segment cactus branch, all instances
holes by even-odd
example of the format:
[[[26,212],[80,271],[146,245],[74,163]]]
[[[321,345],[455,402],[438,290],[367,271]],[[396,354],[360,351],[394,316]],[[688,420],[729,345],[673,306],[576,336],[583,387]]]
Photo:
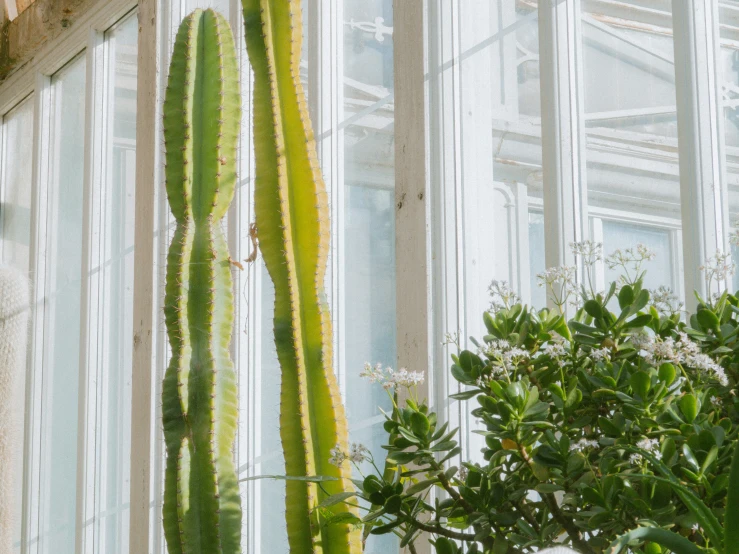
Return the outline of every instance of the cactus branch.
[[[212,10],[196,10],[181,23],[175,43],[164,105],[166,157],[166,189],[176,228],[168,255],[164,314],[173,356],[163,382],[162,409],[167,459],[163,513],[165,534],[170,554],[233,554],[241,552],[241,509],[239,489],[233,458],[233,450],[238,416],[236,378],[229,352],[234,313],[230,258],[221,222],[233,197],[236,180],[236,151],[240,121],[240,92],[234,41],[226,19]]]
[[[339,468],[329,464],[330,450],[337,445],[346,450],[348,438],[346,418],[333,368],[331,319],[326,300],[324,281],[330,239],[329,214],[326,191],[317,159],[316,147],[299,70],[302,30],[300,4],[297,0],[242,0],[248,52],[254,74],[253,102],[254,145],[256,161],[255,210],[260,250],[275,287],[274,332],[282,372],[280,429],[288,476],[322,475],[339,478],[325,484],[326,491],[318,489],[315,483],[288,480],[286,512],[289,545],[292,553],[320,551],[326,554],[361,553],[360,532],[349,524],[323,525],[317,535],[311,512],[326,495],[352,490],[348,463]],[[342,503],[331,508],[338,512],[355,512],[355,507]]]

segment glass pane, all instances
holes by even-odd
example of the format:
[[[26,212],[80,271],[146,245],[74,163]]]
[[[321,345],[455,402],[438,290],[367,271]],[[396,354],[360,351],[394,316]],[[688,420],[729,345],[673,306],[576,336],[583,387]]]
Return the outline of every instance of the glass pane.
[[[106,155],[108,166],[103,190],[94,190],[93,225],[99,226],[99,243],[93,243],[93,264],[91,268],[90,333],[91,371],[98,375],[89,417],[95,420],[94,506],[88,506],[87,522],[94,522],[93,545],[87,545],[88,552],[112,554],[127,554],[130,488],[130,448],[132,340],[134,219],[137,55],[138,21],[134,15],[105,34],[113,64],[111,88],[113,92],[109,115],[112,120]]]
[[[446,333],[460,332],[460,347],[476,349],[469,338],[481,339],[486,333],[481,314],[491,306],[489,290],[493,281],[503,281],[527,303],[544,304],[544,291],[536,287],[535,272],[543,270],[544,232],[542,210],[542,171],[538,4],[513,0],[463,0],[452,2],[429,1],[428,38],[430,73],[429,99],[431,179],[434,210],[432,222],[438,286],[434,307],[437,326],[434,341],[440,345]],[[480,460],[483,437],[473,432],[481,425],[468,415],[472,406],[456,402],[440,408],[450,420],[450,427],[461,426],[462,456],[455,462]],[[459,382],[447,377],[451,353],[456,353],[457,345],[437,347],[437,379],[449,385],[446,394],[459,392]]]
[[[17,268],[27,274],[30,267],[31,211],[34,108],[33,98],[28,98],[3,117],[3,134],[4,140],[2,156],[3,164],[2,201],[0,205],[0,262]],[[20,552],[22,491],[23,459],[23,447],[14,449],[12,462],[16,479],[8,496],[13,498],[12,507],[15,518],[13,536],[14,552]],[[26,382],[25,371],[13,377],[13,391],[8,397],[13,404],[4,412],[17,418],[14,423],[19,432],[7,444],[23,445],[23,420]]]
[[[637,244],[643,244],[656,254],[655,259],[644,264],[643,269],[647,270],[644,285],[650,289],[656,289],[662,286],[668,286],[674,291],[678,289],[677,283],[673,280],[677,270],[674,266],[675,261],[672,252],[674,250],[671,238],[672,232],[663,228],[622,222],[617,220],[602,220],[603,234],[603,248],[605,252],[612,252],[618,249],[630,248]],[[605,283],[608,284],[618,279],[623,271],[606,267],[605,272]]]
[[[75,547],[75,502],[77,486],[77,452],[82,248],[85,72],[85,59],[83,55],[52,77],[52,164],[48,194],[49,210],[46,228],[48,249],[46,253],[47,277],[44,344],[41,438],[40,554],[73,554]]]
[[[739,3],[732,1],[720,3],[719,10],[721,39],[720,43],[721,91],[721,97],[723,101],[724,123],[724,132],[726,151],[726,162],[724,166],[727,178],[729,227],[734,235],[739,231],[739,166],[735,163],[739,154],[739,9]],[[739,243],[731,245],[732,260],[736,263],[739,259]],[[739,290],[739,272],[735,272],[733,279],[733,291]]]
[[[2,244],[1,248],[3,264],[11,265],[25,272],[30,269],[31,208],[32,190],[33,118],[34,113],[33,98],[28,98],[3,118],[3,133],[4,139],[3,154],[3,195],[0,212]]]
[[[229,17],[230,0],[184,0],[184,14],[187,14],[197,8],[205,9],[212,8],[219,12],[227,18]]]
[[[358,376],[366,362],[394,367],[396,359],[395,288],[395,270],[393,86],[393,12],[391,0],[343,0],[344,20],[343,48],[344,60],[342,129],[344,168],[343,178],[333,185],[344,213],[333,224],[339,226],[339,299],[341,315],[339,366],[350,432],[350,440],[367,446],[381,467],[386,452],[381,448],[388,438],[382,427],[383,417],[378,408],[390,409],[389,400],[383,388]],[[392,534],[369,538],[365,550],[368,554],[393,552],[397,550],[397,539]],[[329,148],[329,141],[325,141],[324,148]]]
[[[668,230],[680,231],[680,203],[675,85],[670,4],[632,0],[627,3],[597,4],[584,3],[582,18],[586,132],[587,136],[587,196],[590,215],[602,215],[607,219],[602,228],[602,237],[593,237],[603,243],[606,256],[616,248],[629,248],[660,235],[656,261],[648,265],[648,283],[653,287],[664,285],[676,289],[681,252],[679,248],[669,248],[659,242],[669,235]],[[602,289],[614,275],[606,270],[604,283],[598,283]]]

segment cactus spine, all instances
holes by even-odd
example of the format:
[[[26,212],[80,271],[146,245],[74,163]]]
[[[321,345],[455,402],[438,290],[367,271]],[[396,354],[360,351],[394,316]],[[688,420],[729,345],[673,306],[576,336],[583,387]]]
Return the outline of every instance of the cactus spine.
[[[247,48],[253,71],[254,146],[256,161],[255,212],[261,252],[275,287],[274,333],[282,374],[280,428],[287,474],[291,476],[332,476],[339,480],[322,483],[329,495],[351,490],[349,463],[340,469],[329,464],[330,451],[336,444],[347,451],[347,424],[337,382],[333,372],[331,319],[325,296],[324,281],[330,236],[327,196],[317,159],[315,142],[299,72],[302,32],[300,4],[297,0],[243,0]],[[322,525],[319,537],[310,513],[326,494],[313,483],[287,480],[286,519],[290,549],[293,554],[316,552],[327,554],[361,553],[361,534],[350,524]],[[350,505],[343,503],[331,508],[336,512],[355,512]]]
[[[167,458],[163,514],[165,534],[170,554],[240,553],[241,513],[239,486],[232,457],[238,416],[236,378],[229,352],[234,313],[230,259],[221,223],[233,197],[236,180],[236,151],[240,121],[240,91],[234,40],[226,19],[212,10],[196,10],[183,21],[176,36],[164,106],[164,132],[166,152],[166,187],[169,204],[177,224],[168,256],[164,310],[172,357],[163,382],[162,409]]]

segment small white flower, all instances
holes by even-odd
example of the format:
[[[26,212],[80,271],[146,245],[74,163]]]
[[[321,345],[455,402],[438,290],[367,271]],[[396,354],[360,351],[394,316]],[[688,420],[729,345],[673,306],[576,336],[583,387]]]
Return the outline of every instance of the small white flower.
[[[570,243],[571,250],[575,256],[580,257],[582,262],[587,265],[592,265],[603,259],[603,244],[600,242],[596,242],[589,240]]]
[[[342,451],[338,444],[330,450],[330,454],[329,463],[340,468],[348,458],[347,454]]]
[[[558,267],[552,267],[541,273],[537,274],[538,285],[541,287],[548,286],[552,286],[556,284],[576,288],[576,266],[560,266]]]
[[[698,532],[700,529],[700,527],[698,523],[694,523],[691,528],[693,532]]]
[[[460,481],[466,481],[468,474],[468,469],[464,466],[463,466],[459,469],[458,473],[458,477]]]
[[[660,460],[662,456],[659,447],[659,441],[656,439],[652,439],[644,437],[637,442],[636,446],[641,449],[645,451],[649,452],[656,458]],[[634,464],[638,463],[642,458],[641,454],[634,453],[629,457],[630,462]]]
[[[395,387],[401,386],[406,388],[418,385],[423,383],[425,379],[424,373],[415,371],[409,372],[406,368],[402,368],[398,371],[393,373],[389,376],[388,381]]]
[[[604,361],[606,362],[611,360],[611,352],[609,348],[605,347],[598,349],[592,349],[588,356],[595,362]]]
[[[366,378],[372,383],[380,383],[384,382],[385,378],[385,373],[382,364],[377,364],[373,367],[369,362],[365,362],[364,369],[360,373],[360,377]]]
[[[569,452],[581,452],[587,449],[591,449],[598,448],[599,444],[597,441],[583,438],[576,442],[571,444],[569,448]]]
[[[460,345],[460,331],[453,332],[455,333],[447,332],[445,335],[444,339],[441,343],[442,346],[451,345],[456,345],[459,349]]]
[[[736,267],[732,260],[730,252],[724,252],[718,250],[715,255],[707,259],[704,265],[698,268],[703,271],[709,293],[713,293],[712,286],[714,280],[719,287],[722,281],[728,281],[730,277],[734,275]]]
[[[348,457],[352,463],[357,464],[361,463],[369,459],[369,452],[368,448],[363,445],[359,443],[352,443],[350,449],[349,455]]]
[[[716,406],[720,406],[721,404],[721,399],[718,397],[714,395],[712,395],[709,400],[711,404],[715,405]]]
[[[521,299],[510,287],[506,281],[493,280],[488,288],[488,292],[491,298],[491,302],[489,311],[494,313],[503,309],[507,309],[516,304],[520,303]]]
[[[707,355],[702,353],[697,353],[686,357],[684,364],[700,371],[707,375],[708,377],[712,377],[724,386],[728,386],[728,379],[723,368]]]
[[[665,315],[671,315],[678,312],[682,309],[683,304],[670,288],[665,286],[660,286],[659,288],[651,292],[651,296],[653,305],[657,311]]]

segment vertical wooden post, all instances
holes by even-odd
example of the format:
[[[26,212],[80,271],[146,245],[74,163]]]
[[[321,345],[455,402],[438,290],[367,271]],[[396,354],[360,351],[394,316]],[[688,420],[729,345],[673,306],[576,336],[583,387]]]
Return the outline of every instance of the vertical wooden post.
[[[134,308],[132,393],[131,482],[129,550],[131,554],[149,553],[152,520],[150,509],[152,427],[153,400],[152,395],[152,375],[156,375],[154,364],[154,336],[157,328],[158,300],[156,287],[155,224],[158,216],[159,152],[160,119],[159,115],[160,13],[159,0],[140,0],[138,10],[139,28],[138,51],[137,128],[136,197],[135,202],[136,229],[135,233]]]

